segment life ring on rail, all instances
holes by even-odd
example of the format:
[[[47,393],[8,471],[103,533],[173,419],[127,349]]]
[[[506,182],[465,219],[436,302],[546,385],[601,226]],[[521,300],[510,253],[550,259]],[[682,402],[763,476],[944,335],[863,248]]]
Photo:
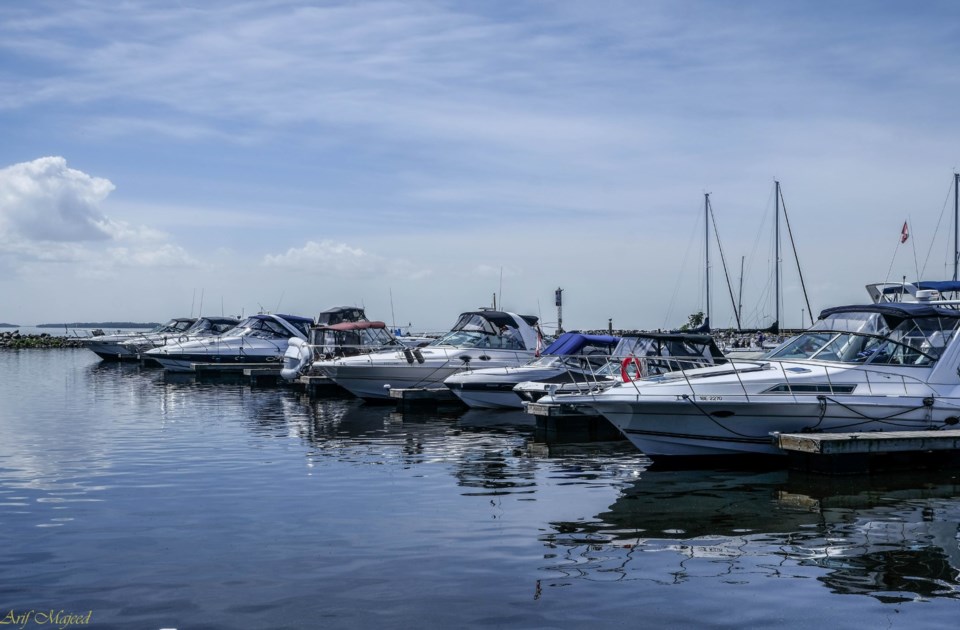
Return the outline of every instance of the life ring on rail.
[[[623,358],[621,365],[621,377],[624,382],[629,382],[646,376],[646,368],[645,363],[639,358],[634,356]],[[636,368],[636,377],[631,377],[629,373],[629,367],[632,363]]]

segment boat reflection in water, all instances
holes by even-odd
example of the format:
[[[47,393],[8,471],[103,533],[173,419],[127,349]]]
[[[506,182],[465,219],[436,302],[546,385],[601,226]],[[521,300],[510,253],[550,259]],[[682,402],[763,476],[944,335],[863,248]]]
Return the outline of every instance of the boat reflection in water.
[[[931,484],[929,478],[908,476],[838,480],[798,476],[785,472],[748,473],[709,471],[648,471],[625,488],[620,498],[591,522],[552,522],[554,531],[540,538],[552,551],[544,555],[560,583],[575,578],[597,581],[646,580],[662,584],[674,584],[705,578],[757,581],[766,578],[814,578],[836,594],[867,595],[886,603],[945,598],[960,599],[960,492],[956,477]]]

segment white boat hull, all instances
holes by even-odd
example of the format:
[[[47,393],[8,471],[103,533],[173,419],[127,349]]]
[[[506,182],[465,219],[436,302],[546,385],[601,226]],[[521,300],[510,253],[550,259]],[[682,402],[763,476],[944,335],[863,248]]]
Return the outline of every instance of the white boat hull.
[[[645,396],[633,401],[596,400],[590,406],[610,421],[638,448],[653,459],[669,457],[712,457],[750,454],[772,456],[785,455],[773,443],[773,433],[925,430],[944,426],[947,417],[956,414],[956,410],[942,407],[936,409],[926,405],[922,397],[832,397],[825,404],[812,395],[809,401],[797,401],[793,396],[781,396],[762,401],[697,400],[678,405],[675,397],[658,401],[655,397]]]

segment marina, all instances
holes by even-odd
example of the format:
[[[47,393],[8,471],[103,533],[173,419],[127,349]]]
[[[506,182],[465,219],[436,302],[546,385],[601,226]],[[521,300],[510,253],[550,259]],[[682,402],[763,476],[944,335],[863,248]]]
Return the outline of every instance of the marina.
[[[332,627],[619,627],[636,622],[640,604],[645,623],[656,626],[769,627],[849,626],[943,627],[952,622],[960,594],[960,557],[955,529],[960,512],[955,471],[836,477],[799,475],[786,469],[766,472],[725,470],[661,471],[626,441],[593,441],[568,431],[542,436],[524,412],[477,410],[407,413],[341,396],[311,397],[292,387],[255,388],[242,381],[213,382],[132,363],[104,362],[82,349],[0,351],[0,427],[11,438],[0,445],[2,599],[11,610],[62,609],[91,617],[91,627],[298,628],[317,624]]]

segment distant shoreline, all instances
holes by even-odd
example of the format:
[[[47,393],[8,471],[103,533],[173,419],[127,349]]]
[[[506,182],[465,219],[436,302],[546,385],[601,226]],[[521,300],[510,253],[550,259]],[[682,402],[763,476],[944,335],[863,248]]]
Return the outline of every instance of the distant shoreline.
[[[21,326],[17,324],[1,323],[0,324],[0,328],[20,328]]]
[[[160,325],[159,323],[125,322],[76,322],[72,323],[58,323],[38,324],[35,328],[154,328]]]

